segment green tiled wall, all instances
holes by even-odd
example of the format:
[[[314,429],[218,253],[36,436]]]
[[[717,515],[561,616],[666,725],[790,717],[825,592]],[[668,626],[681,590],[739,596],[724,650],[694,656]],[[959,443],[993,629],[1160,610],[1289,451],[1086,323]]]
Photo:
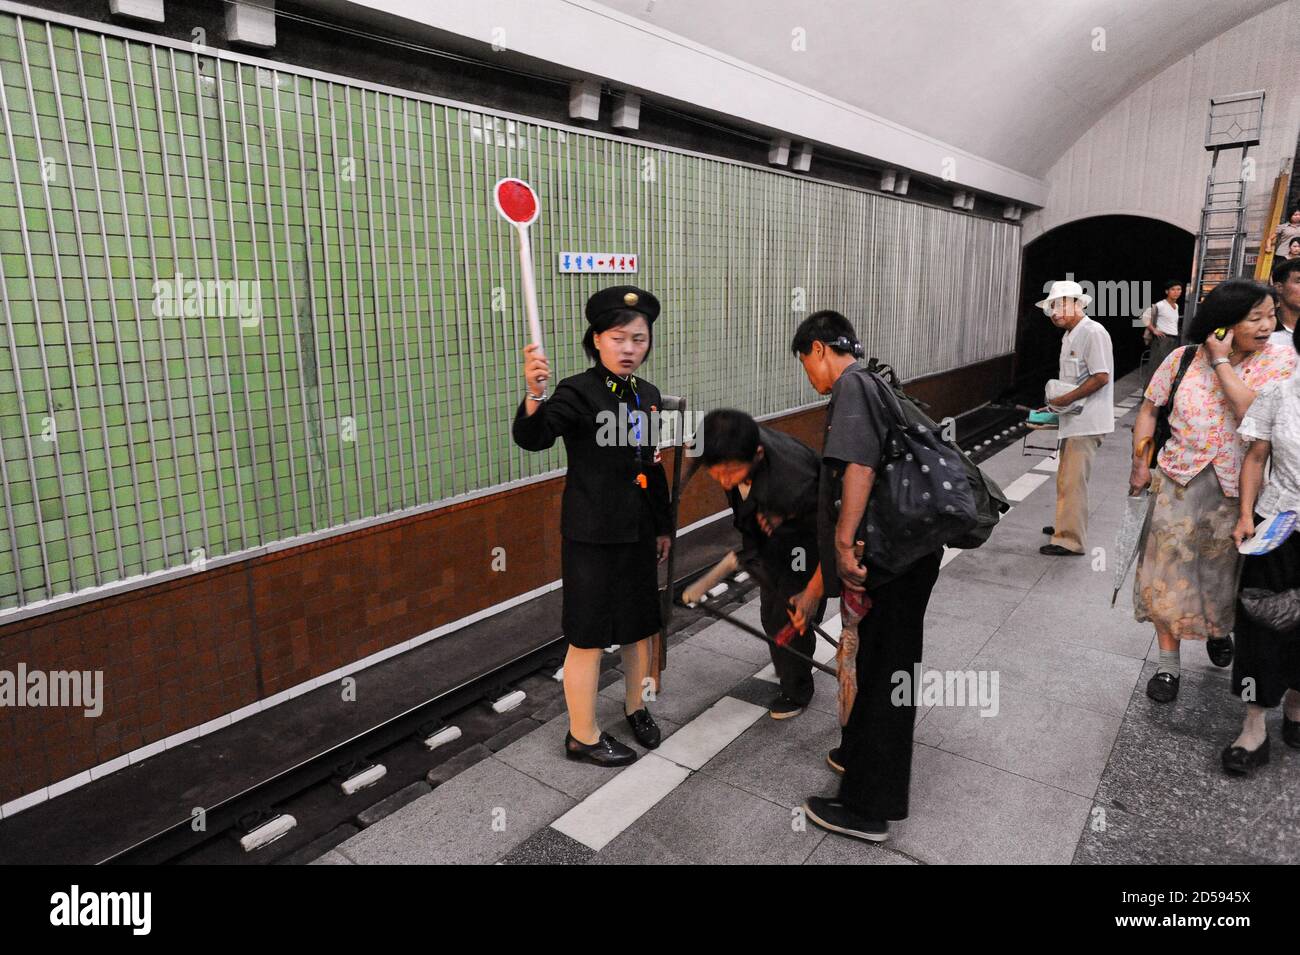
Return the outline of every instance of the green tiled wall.
[[[466,108],[0,14],[0,279],[7,332],[0,342],[0,523],[0,610],[464,494],[563,466],[562,453],[524,454],[509,440],[509,422],[521,392],[518,355],[527,337],[511,235],[491,207],[491,184],[512,174],[536,184],[544,208],[532,232],[543,321],[556,378],[581,370],[582,304],[594,288],[630,280],[656,291],[665,304],[646,376],[704,408],[730,402],[764,415],[815,400],[786,344],[800,313],[834,305],[857,317],[905,375],[916,376],[1007,352],[1013,347],[1017,228],[732,164],[482,114]],[[221,308],[159,315],[155,282],[234,281],[260,304],[255,321]],[[554,262],[565,248],[637,252],[643,267],[635,278],[559,275]],[[923,298],[927,328],[953,332],[921,348],[896,317]],[[942,261],[953,240],[972,249],[977,266]],[[933,251],[932,269],[908,271]]]

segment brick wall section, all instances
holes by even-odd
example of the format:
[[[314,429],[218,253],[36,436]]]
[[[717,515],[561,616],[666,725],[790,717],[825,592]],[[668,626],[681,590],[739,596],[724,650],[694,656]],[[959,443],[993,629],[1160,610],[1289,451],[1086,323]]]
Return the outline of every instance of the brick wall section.
[[[104,670],[104,712],[94,720],[71,708],[0,708],[0,802],[9,801],[163,738],[201,724],[559,577],[559,514],[562,479],[555,479],[211,570],[0,627],[0,669],[15,672],[21,661],[31,670]],[[951,413],[955,394],[964,396],[967,407],[989,398],[979,393],[996,377],[999,388],[1010,373],[1009,361],[1005,371],[982,365],[908,388],[935,405],[936,416]],[[685,526],[726,507],[721,489],[704,475],[695,477],[683,498],[678,526]],[[823,409],[817,408],[771,422],[817,449],[822,444]],[[492,548],[506,547],[507,572],[491,572]],[[672,455],[664,455],[671,476]]]

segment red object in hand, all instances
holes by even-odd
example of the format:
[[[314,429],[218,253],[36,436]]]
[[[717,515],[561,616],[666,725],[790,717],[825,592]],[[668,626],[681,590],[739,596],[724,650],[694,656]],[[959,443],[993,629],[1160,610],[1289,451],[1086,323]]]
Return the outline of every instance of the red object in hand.
[[[538,210],[537,196],[529,185],[518,179],[503,179],[498,183],[496,193],[497,205],[502,214],[512,222],[521,225],[527,225],[537,218]]]
[[[841,594],[841,602],[856,616],[860,618],[865,617],[870,610],[872,605],[871,598],[863,591],[855,591],[845,587]]]
[[[790,642],[799,632],[795,627],[793,623],[789,623],[772,638],[777,645],[783,647],[787,646]]]

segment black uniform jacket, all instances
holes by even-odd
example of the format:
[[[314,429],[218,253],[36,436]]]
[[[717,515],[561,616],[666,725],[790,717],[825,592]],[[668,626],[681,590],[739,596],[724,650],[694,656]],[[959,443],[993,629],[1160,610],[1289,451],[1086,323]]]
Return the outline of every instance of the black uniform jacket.
[[[756,563],[779,597],[787,598],[803,590],[818,567],[818,493],[821,462],[818,455],[800,441],[784,433],[760,426],[759,431],[764,457],[751,476],[751,489],[745,499],[736,488],[726,493],[733,512],[733,523],[742,535],[743,546],[738,556],[743,565],[750,569]],[[781,517],[783,521],[770,536],[763,532],[756,517],[760,512]]]
[[[643,448],[639,456],[629,432],[630,415],[623,416],[625,439],[619,444],[598,444],[597,435],[605,424],[604,437],[613,430],[606,422],[617,420],[620,402],[606,384],[606,371],[598,364],[587,371],[561,380],[553,393],[532,416],[525,415],[526,398],[520,405],[511,428],[514,441],[522,448],[533,451],[547,450],[561,436],[567,452],[568,470],[562,501],[561,534],[569,540],[592,543],[627,543],[639,540],[642,509],[649,506],[657,536],[672,533],[668,485],[662,464],[656,462],[648,419],[642,423]],[[635,378],[641,411],[656,417],[662,404],[660,392],[652,383]],[[637,474],[645,472],[647,489],[638,485]],[[614,419],[598,417],[602,411],[614,414]]]

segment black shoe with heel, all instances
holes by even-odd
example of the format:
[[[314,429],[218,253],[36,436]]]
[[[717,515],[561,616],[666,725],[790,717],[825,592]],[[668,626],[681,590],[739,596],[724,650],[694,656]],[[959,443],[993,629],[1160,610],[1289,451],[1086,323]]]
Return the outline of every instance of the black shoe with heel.
[[[1230,745],[1223,750],[1221,758],[1224,770],[1232,775],[1249,776],[1253,770],[1268,763],[1269,759],[1269,741],[1267,736],[1263,742],[1256,750],[1247,750],[1243,747],[1235,745]]]
[[[636,752],[603,731],[595,744],[585,744],[580,742],[570,734],[566,734],[565,753],[567,759],[586,761],[602,767],[621,767],[634,762],[637,758]]]
[[[661,732],[655,721],[646,708],[642,708],[631,714],[625,714],[626,719],[639,743],[648,749],[654,749],[658,747],[661,741]]]

